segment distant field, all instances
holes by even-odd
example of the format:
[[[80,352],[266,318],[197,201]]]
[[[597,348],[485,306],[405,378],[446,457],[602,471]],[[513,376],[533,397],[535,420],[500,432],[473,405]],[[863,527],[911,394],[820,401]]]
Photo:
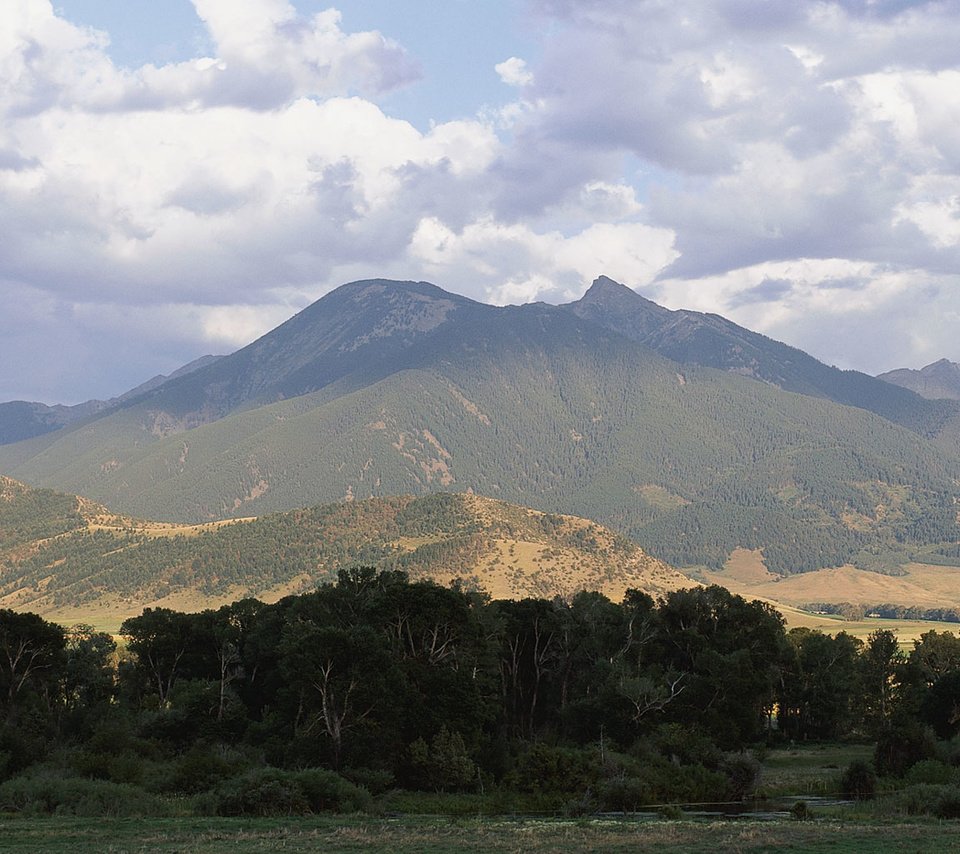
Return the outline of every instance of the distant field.
[[[835,634],[842,631],[857,638],[866,639],[870,634],[878,629],[891,630],[896,634],[901,645],[910,645],[923,634],[929,631],[959,633],[960,624],[937,621],[906,620],[871,618],[855,621],[849,621],[835,616],[813,614],[773,602],[784,615],[788,628],[807,627],[829,634]]]
[[[752,598],[763,598],[794,606],[811,602],[845,602],[875,605],[883,602],[926,608],[960,607],[960,568],[912,563],[903,567],[905,575],[891,576],[863,570],[850,566],[800,573],[784,577],[768,572],[760,552],[738,549],[733,553],[721,572],[703,572],[705,582],[723,585],[733,592]]]
[[[843,631],[863,640],[876,629],[889,629],[896,633],[902,645],[908,645],[928,630],[960,632],[960,624],[934,621],[869,618],[851,621],[832,615],[813,614],[795,607],[809,602],[850,603],[872,605],[886,602],[919,607],[960,607],[960,568],[914,564],[905,566],[906,575],[893,577],[849,567],[822,570],[783,577],[767,572],[760,552],[740,549],[734,552],[721,572],[700,571],[697,575],[706,583],[720,585],[748,599],[761,599],[777,607],[785,617],[788,628],[805,627],[833,634]]]
[[[210,854],[227,851],[239,854],[268,851],[301,852],[407,852],[419,854],[456,854],[460,852],[564,852],[688,852],[692,854],[715,854],[719,851],[760,852],[868,852],[874,853],[960,850],[960,824],[931,822],[872,823],[826,820],[803,822],[773,821],[640,821],[609,819],[472,819],[456,820],[421,817],[386,819],[321,817],[306,819],[175,819],[121,820],[52,818],[1,819],[2,849],[8,852],[71,852],[75,854],[102,854],[139,851],[188,854]]]

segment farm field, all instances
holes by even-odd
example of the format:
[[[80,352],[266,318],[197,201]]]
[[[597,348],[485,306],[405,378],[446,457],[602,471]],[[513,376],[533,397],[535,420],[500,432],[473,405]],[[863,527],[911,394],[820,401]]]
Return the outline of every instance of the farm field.
[[[960,568],[912,563],[902,566],[903,575],[892,576],[845,566],[781,576],[767,571],[758,550],[736,549],[720,572],[702,572],[704,582],[719,584],[746,598],[760,598],[793,606],[814,602],[858,603],[870,606],[885,602],[905,603],[922,607],[960,607]]]

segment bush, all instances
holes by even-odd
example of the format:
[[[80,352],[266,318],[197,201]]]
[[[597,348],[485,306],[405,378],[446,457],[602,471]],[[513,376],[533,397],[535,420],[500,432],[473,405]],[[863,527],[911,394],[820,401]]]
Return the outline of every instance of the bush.
[[[581,750],[548,746],[543,744],[535,744],[519,756],[514,766],[504,782],[508,787],[524,793],[565,793],[578,794],[595,788],[600,776],[599,760],[593,755]]]
[[[0,809],[33,815],[50,814],[90,817],[131,817],[168,815],[169,810],[163,801],[132,785],[82,778],[65,778],[42,774],[11,779],[0,785]]]
[[[876,775],[873,769],[868,763],[858,760],[851,763],[843,772],[840,779],[840,790],[843,797],[854,800],[868,800],[873,798],[876,788]]]
[[[717,769],[723,761],[723,754],[713,741],[698,730],[678,723],[660,724],[654,735],[654,743],[656,748],[662,755],[682,764],[697,764],[712,769]]]
[[[930,815],[945,819],[960,818],[960,788],[954,785],[916,784],[883,798],[881,804],[884,811],[910,816],[923,815]]]
[[[600,809],[604,811],[619,812],[635,812],[648,805],[654,800],[647,782],[637,777],[620,776],[603,781],[599,788],[598,797]]]
[[[366,790],[374,796],[378,796],[384,794],[394,786],[395,780],[393,773],[388,770],[364,768],[348,768],[340,770],[341,775],[351,783]]]
[[[755,792],[761,773],[760,763],[754,758],[748,755],[733,755],[724,760],[720,768],[727,778],[728,784],[727,798],[734,800],[744,800]]]
[[[318,768],[313,768],[295,772],[294,777],[305,797],[311,812],[360,812],[369,811],[372,807],[372,797],[368,791],[350,782],[332,771]]]
[[[475,787],[477,779],[477,767],[469,756],[462,736],[457,732],[449,732],[445,726],[434,737],[429,745],[421,737],[412,743],[408,750],[409,758],[414,780],[419,788],[441,791],[461,791]]]
[[[341,812],[353,812],[369,810],[372,806],[372,798],[367,791],[358,787],[331,771],[315,768],[296,771],[286,771],[274,768],[261,768],[223,782],[214,790],[201,798],[199,807],[205,812],[225,816],[267,816],[300,815],[326,811]]]
[[[877,773],[883,776],[903,777],[909,769],[919,761],[936,757],[936,743],[932,733],[928,730],[917,725],[903,725],[885,730],[879,736],[874,755],[874,763]]]
[[[960,818],[960,790],[955,786],[951,786],[943,790],[934,807],[934,815],[941,819],[955,819]]]
[[[955,782],[956,770],[938,760],[921,760],[910,768],[903,779],[908,785],[927,784],[949,784]]]

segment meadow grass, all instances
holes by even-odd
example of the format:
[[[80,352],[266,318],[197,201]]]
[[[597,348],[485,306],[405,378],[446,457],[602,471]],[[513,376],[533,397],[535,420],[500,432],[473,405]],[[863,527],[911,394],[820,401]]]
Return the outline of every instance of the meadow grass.
[[[417,852],[421,854],[445,854],[449,852],[530,852],[534,854],[581,851],[626,852],[662,851],[713,854],[718,851],[763,852],[869,852],[943,851],[960,849],[960,823],[912,822],[790,821],[644,821],[539,819],[535,820],[402,818],[328,817],[301,819],[172,819],[120,820],[51,818],[37,819],[0,819],[0,847],[7,852],[75,852],[81,854],[119,854],[129,852],[176,852],[194,854],[229,851],[238,854],[267,851],[302,852]]]

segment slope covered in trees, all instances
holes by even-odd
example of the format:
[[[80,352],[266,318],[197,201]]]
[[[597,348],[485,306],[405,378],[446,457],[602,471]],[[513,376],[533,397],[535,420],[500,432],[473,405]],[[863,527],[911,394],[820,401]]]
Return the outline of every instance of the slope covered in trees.
[[[33,490],[10,480],[7,501],[0,503],[0,605],[52,615],[82,613],[87,622],[138,613],[145,604],[164,602],[196,608],[249,595],[275,597],[312,588],[335,577],[339,570],[359,563],[407,572],[412,576],[446,582],[456,580],[504,597],[571,595],[582,589],[602,590],[618,598],[629,586],[657,595],[690,583],[686,577],[646,554],[633,543],[585,519],[546,514],[478,496],[444,494],[414,498],[410,496],[317,506],[228,524],[193,527],[164,525],[110,516],[103,508],[43,490]],[[46,524],[39,522],[45,507]]]
[[[191,522],[250,516],[344,498],[470,491],[556,513],[575,513],[611,526],[672,565],[719,567],[736,547],[763,549],[768,567],[781,574],[851,563],[890,572],[924,546],[948,550],[960,540],[954,505],[960,481],[960,460],[915,433],[869,412],[697,365],[680,365],[613,331],[561,308],[540,305],[494,309],[423,284],[362,282],[340,288],[248,348],[164,385],[101,420],[0,449],[0,468],[32,482],[84,494],[133,516]]]

